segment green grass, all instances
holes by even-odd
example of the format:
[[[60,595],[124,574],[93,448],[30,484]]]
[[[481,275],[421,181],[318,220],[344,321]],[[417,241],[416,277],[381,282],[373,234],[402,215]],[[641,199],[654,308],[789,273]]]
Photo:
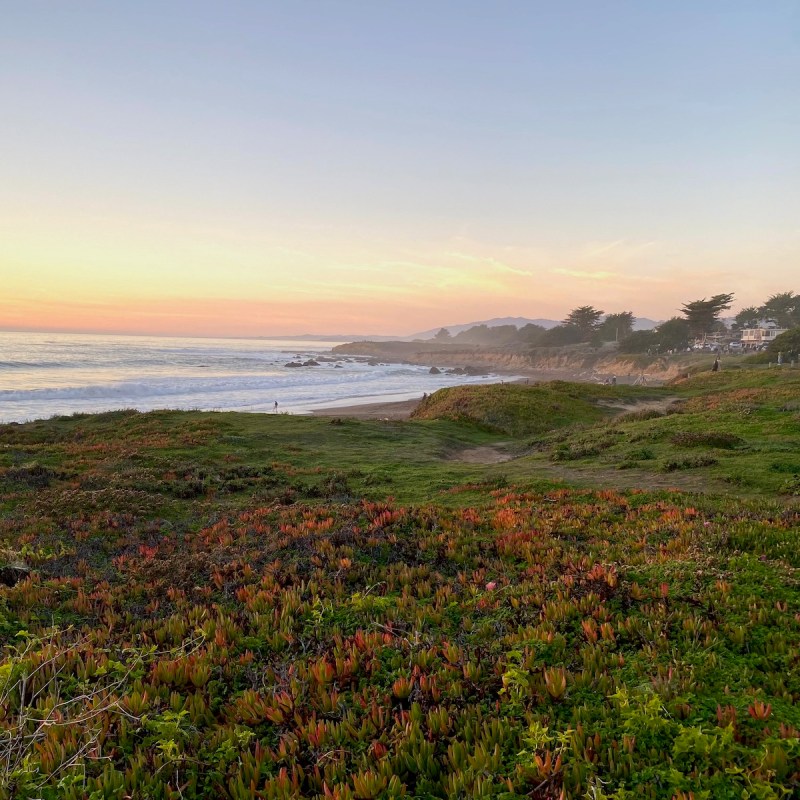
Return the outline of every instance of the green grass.
[[[800,462],[800,371],[743,370],[702,375],[636,396],[620,396],[619,401],[630,403],[628,412],[596,405],[606,387],[581,388],[575,411],[566,417],[553,416],[553,432],[539,433],[547,417],[539,414],[533,426],[519,425],[520,436],[532,435],[529,455],[502,467],[513,481],[536,475],[586,486],[626,486],[671,485],[694,491],[712,491],[730,494],[796,496]],[[520,393],[505,409],[473,412],[483,420],[514,413],[525,394]],[[662,398],[663,407],[656,410],[647,404]],[[644,410],[636,410],[635,402],[645,402]],[[543,405],[530,404],[531,408],[543,409]],[[489,395],[496,402],[501,393]]]
[[[89,474],[92,481],[111,479],[117,488],[146,493],[146,501],[168,514],[183,493],[196,499],[212,499],[224,507],[235,506],[252,495],[277,496],[286,491],[300,499],[324,495],[331,477],[343,478],[353,495],[378,498],[390,495],[407,502],[422,502],[434,492],[481,476],[481,469],[449,458],[464,449],[496,442],[497,437],[487,431],[446,421],[414,423],[344,420],[340,423],[316,417],[235,413],[158,411],[147,414],[125,412],[57,418],[21,426],[0,426],[0,484],[13,490],[19,488],[15,475],[26,465],[36,464],[65,474],[79,487]],[[237,478],[237,470],[266,470],[264,475]],[[17,493],[12,490],[4,500],[6,510],[14,505]]]
[[[563,427],[595,423],[608,418],[613,413],[608,404],[630,402],[658,395],[656,390],[623,385],[611,386],[554,381],[540,384],[498,384],[454,387],[437,391],[422,402],[413,415],[414,420],[444,419],[475,424],[488,430],[515,436],[537,435]]]
[[[0,661],[0,798],[78,799],[115,797],[354,800],[401,798],[639,798],[665,800],[681,797],[776,799],[800,794],[800,571],[798,479],[800,373],[744,370],[698,377],[660,389],[563,384],[479,387],[434,394],[416,420],[406,423],[227,413],[122,411],[0,426],[0,579]],[[477,451],[516,456],[502,464],[460,460]]]

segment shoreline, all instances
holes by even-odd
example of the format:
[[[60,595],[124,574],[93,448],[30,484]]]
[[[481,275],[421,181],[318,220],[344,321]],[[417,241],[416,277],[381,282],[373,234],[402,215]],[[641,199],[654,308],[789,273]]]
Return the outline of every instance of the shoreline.
[[[311,409],[306,414],[311,416],[334,417],[345,417],[354,419],[375,420],[407,420],[423,399],[422,396],[400,400],[371,401],[364,403],[351,403],[339,406],[329,406]],[[496,383],[525,384],[536,384],[529,378],[517,374],[509,378],[504,378],[498,375],[497,380],[492,383],[466,385],[492,385]]]
[[[366,403],[353,403],[346,405],[312,409],[307,413],[312,416],[333,417],[343,417],[355,419],[374,420],[407,420],[423,399],[421,396],[409,399],[401,400],[374,401]],[[534,385],[538,382],[526,377],[515,375],[509,379],[500,377],[493,383],[527,384]],[[471,384],[474,385],[494,385],[491,383],[485,384]]]

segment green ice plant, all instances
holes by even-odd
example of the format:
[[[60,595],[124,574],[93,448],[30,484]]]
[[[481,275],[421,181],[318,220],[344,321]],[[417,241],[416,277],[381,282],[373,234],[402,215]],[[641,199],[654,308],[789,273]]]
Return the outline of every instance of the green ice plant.
[[[507,697],[514,709],[521,710],[525,701],[530,695],[530,673],[522,667],[523,657],[519,651],[510,651],[506,657],[508,665],[502,676],[503,687],[499,693]]]
[[[648,770],[659,783],[669,786],[676,797],[693,795],[682,794],[692,792],[695,799],[722,798],[751,798],[761,800],[778,800],[790,794],[778,773],[782,766],[787,764],[797,740],[765,740],[754,753],[737,741],[732,722],[724,727],[705,728],[701,725],[684,725],[671,717],[658,694],[647,686],[641,686],[631,691],[623,687],[609,698],[614,702],[624,735],[639,749],[665,753],[663,766],[651,765]],[[595,787],[593,797],[621,800],[630,796],[624,787],[614,794],[604,794],[601,787]],[[761,765],[758,769],[745,767],[755,761]]]

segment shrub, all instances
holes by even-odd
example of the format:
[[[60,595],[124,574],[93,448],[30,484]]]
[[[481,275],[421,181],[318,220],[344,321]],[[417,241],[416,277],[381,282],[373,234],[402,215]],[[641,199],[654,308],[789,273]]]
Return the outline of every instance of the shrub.
[[[651,460],[655,458],[655,453],[649,448],[643,447],[637,449],[633,451],[629,454],[629,458],[639,460]]]
[[[49,486],[52,481],[62,476],[61,474],[35,461],[19,466],[10,467],[0,477],[4,481],[11,484],[17,484],[34,488],[43,488]]]
[[[777,358],[778,353],[782,353],[785,362],[792,359],[796,359],[800,353],[800,326],[788,330],[775,338],[769,345],[766,352],[771,355],[773,360]]]
[[[634,411],[626,412],[616,418],[616,422],[634,422],[645,421],[658,418],[665,416],[665,412],[661,410],[653,408],[643,409]]]
[[[690,457],[679,460],[669,460],[662,465],[661,471],[666,472],[671,472],[709,466],[713,466],[719,462],[715,457],[700,456]]]
[[[713,447],[723,449],[733,449],[744,444],[744,440],[734,434],[719,432],[702,433],[698,432],[679,432],[672,436],[671,442],[678,447]]]
[[[561,445],[554,449],[550,455],[550,459],[555,462],[577,460],[592,457],[599,455],[600,450],[597,446],[585,444],[578,443],[571,445]]]
[[[781,486],[780,489],[781,494],[796,496],[800,496],[800,475],[796,474],[784,481]]]

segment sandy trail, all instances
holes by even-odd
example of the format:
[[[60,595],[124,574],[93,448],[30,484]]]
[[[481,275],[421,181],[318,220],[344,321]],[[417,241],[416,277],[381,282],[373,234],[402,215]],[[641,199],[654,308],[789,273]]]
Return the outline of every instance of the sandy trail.
[[[337,417],[365,420],[407,420],[419,403],[419,399],[406,400],[408,401],[383,402],[367,404],[318,409],[312,412],[314,416]]]
[[[446,460],[451,461],[458,461],[463,463],[482,464],[490,464],[501,463],[510,460],[516,456],[503,449],[502,445],[485,445],[462,449],[448,455]]]
[[[627,402],[620,401],[616,402],[611,401],[598,403],[603,407],[617,410],[619,415],[632,412],[646,410],[654,410],[664,412],[674,403],[682,398],[675,396],[649,400],[642,400]]]

